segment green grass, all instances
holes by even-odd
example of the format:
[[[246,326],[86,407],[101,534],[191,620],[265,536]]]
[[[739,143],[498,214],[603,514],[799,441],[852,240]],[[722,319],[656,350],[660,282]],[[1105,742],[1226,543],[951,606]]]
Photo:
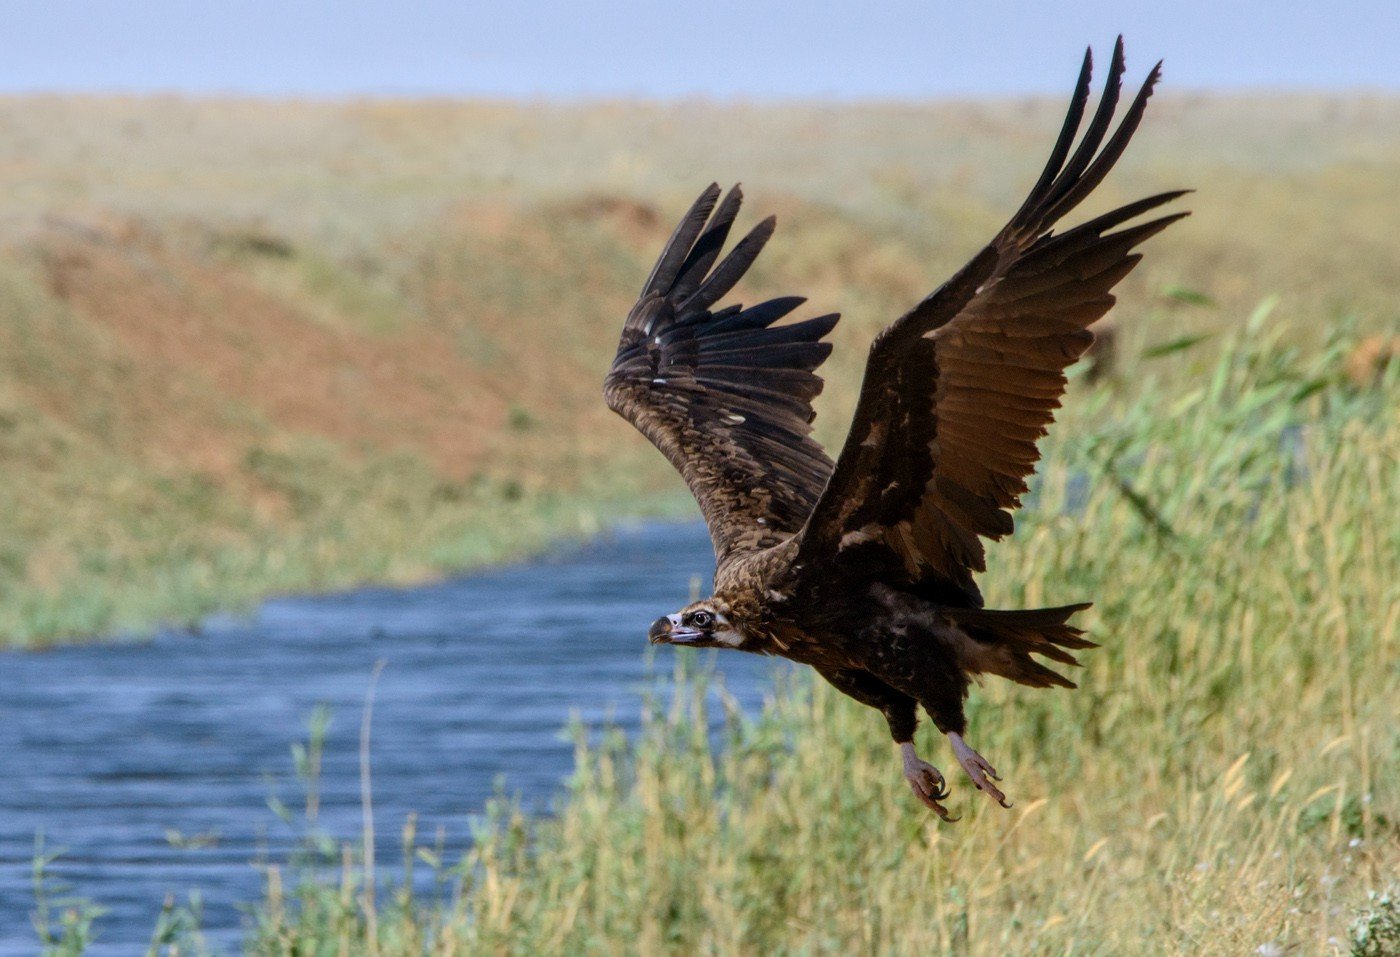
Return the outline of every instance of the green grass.
[[[626,481],[606,482],[590,476],[565,492],[526,488],[510,478],[454,482],[442,480],[422,463],[403,457],[378,458],[349,465],[314,443],[284,453],[251,454],[248,470],[289,496],[295,515],[274,525],[231,507],[215,484],[196,477],[152,481],[134,470],[113,476],[105,495],[83,502],[72,526],[50,532],[47,546],[75,560],[50,588],[0,580],[0,632],[12,643],[35,648],[63,639],[140,636],[155,622],[192,625],[216,610],[239,610],[270,594],[332,590],[369,582],[413,582],[524,557],[560,541],[588,537],[623,517],[689,514],[693,506],[675,492],[653,492]],[[31,540],[19,537],[8,554],[19,554]]]
[[[411,582],[524,553],[625,511],[687,508],[669,467],[601,406],[597,391],[630,300],[673,219],[704,182],[744,180],[752,221],[776,211],[783,225],[742,291],[744,298],[803,292],[812,312],[843,311],[816,427],[823,442],[840,444],[871,335],[964,261],[1021,198],[1062,107],[1053,101],[853,106],[656,104],[322,103],[20,96],[0,101],[0,317],[0,599],[0,645],[24,647],[142,632],[159,623],[191,624],[211,609],[243,606],[267,594],[338,587],[369,579]],[[1154,242],[1141,269],[1126,281],[1117,315],[1128,351],[1222,332],[1268,292],[1279,294],[1274,320],[1296,345],[1317,349],[1338,321],[1354,316],[1357,334],[1395,329],[1400,276],[1394,268],[1400,103],[1392,98],[1177,98],[1156,96],[1150,120],[1097,201],[1114,202],[1171,186],[1197,186],[1193,217]]]
[[[568,373],[575,396],[588,384],[589,408],[572,398],[564,408],[496,387],[556,358],[516,363],[509,345],[494,359],[469,337],[487,335],[484,323],[416,338],[412,306],[405,305],[398,332],[384,331],[382,300],[357,298],[354,276],[327,274],[321,261],[247,259],[220,246],[163,262],[175,275],[152,280],[143,247],[83,243],[51,254],[89,258],[119,278],[128,297],[115,299],[107,287],[53,294],[51,269],[29,254],[0,262],[0,453],[7,477],[0,489],[0,645],[35,648],[57,642],[146,633],[155,623],[190,625],[216,609],[238,609],[272,593],[340,588],[367,581],[414,582],[530,554],[555,541],[589,535],[623,516],[693,514],[693,505],[646,460],[653,454],[638,443],[611,445],[591,437],[604,416],[593,369]],[[221,300],[227,281],[237,293],[288,311],[284,323],[307,344],[304,365],[267,376],[277,346],[244,340],[239,303]],[[155,362],[141,336],[177,320],[186,309],[204,309],[206,353]],[[365,426],[339,416],[335,400],[319,392],[348,381]],[[428,356],[459,335],[465,344],[442,368],[423,368]],[[378,361],[393,371],[366,386],[355,364]],[[382,394],[406,380],[416,387],[409,399]],[[175,289],[169,303],[142,281]],[[112,309],[130,309],[127,325],[111,322]],[[300,387],[298,376],[320,373],[321,381]],[[285,392],[262,401],[269,388]]]
[[[1015,808],[1004,812],[954,780],[958,825],[941,824],[908,795],[879,717],[823,686],[799,679],[752,722],[730,713],[723,748],[707,742],[703,686],[683,682],[674,702],[654,704],[640,740],[578,738],[577,771],[554,817],[525,818],[504,799],[493,805],[470,853],[456,864],[410,842],[404,868],[432,868],[451,883],[430,900],[414,898],[405,879],[380,882],[371,937],[356,843],[271,878],[251,950],[260,954],[916,954],[1161,954],[1350,953],[1394,930],[1382,894],[1400,865],[1400,737],[1393,706],[1400,697],[1400,526],[1386,519],[1400,508],[1400,369],[1374,390],[1353,390],[1339,371],[1345,343],[1313,353],[1286,347],[1263,313],[1211,354],[1202,346],[1135,364],[1132,391],[1080,393],[1048,450],[1036,506],[1024,514],[1015,538],[993,549],[988,604],[1010,607],[1097,598],[1089,623],[1103,647],[1088,654],[1077,692],[1033,691],[992,682],[972,694],[972,739],[1006,774]],[[925,746],[943,764],[947,751],[926,731]]]
[[[1046,446],[1039,491],[1013,539],[992,549],[988,603],[1013,607],[1096,599],[1087,620],[1099,641],[1073,694],[987,685],[972,698],[973,742],[1006,773],[1016,808],[1006,813],[957,790],[964,821],[946,828],[910,798],[878,717],[824,688],[798,681],[755,722],[733,718],[724,749],[710,751],[693,689],[655,711],[640,741],[580,745],[577,776],[553,817],[527,818],[498,801],[463,861],[409,843],[408,865],[434,870],[442,892],[415,899],[402,881],[381,881],[368,908],[356,835],[323,836],[269,875],[251,948],[261,954],[692,953],[1214,954],[1371,952],[1395,927],[1393,876],[1400,869],[1397,632],[1400,628],[1400,372],[1359,387],[1342,373],[1354,344],[1400,329],[1395,223],[1400,219],[1400,102],[1392,98],[1178,98],[1163,94],[1100,203],[1191,185],[1194,216],[1154,241],[1115,309],[1124,364],[1105,386],[1076,385]],[[27,647],[141,631],[277,593],[429,578],[589,533],[621,514],[693,513],[671,469],[601,405],[597,392],[622,318],[673,218],[710,179],[745,181],[752,219],[777,211],[783,227],[743,289],[743,298],[804,292],[812,314],[843,310],[816,428],[825,443],[840,445],[871,335],[964,261],[1017,203],[1052,135],[1061,103],[725,106],[698,104],[281,103],[73,97],[0,101],[0,645]],[[199,952],[192,911],[172,903],[154,932],[156,953]],[[46,913],[54,953],[82,952],[88,910],[65,904]]]

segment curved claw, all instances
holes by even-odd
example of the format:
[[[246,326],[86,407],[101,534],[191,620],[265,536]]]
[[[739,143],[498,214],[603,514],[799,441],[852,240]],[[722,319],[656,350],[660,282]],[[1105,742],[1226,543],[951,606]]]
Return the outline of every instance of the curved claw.
[[[935,802],[945,800],[950,796],[951,791],[941,773],[931,765],[924,764],[922,768],[916,773],[916,777],[910,779],[911,785],[917,794]]]
[[[964,766],[977,789],[985,792],[1004,808],[1010,808],[1011,804],[1007,801],[1005,795],[993,784],[991,780],[1000,780],[991,769],[974,763],[971,767]]]
[[[948,810],[939,803],[936,802],[931,805],[934,810],[945,823],[955,823],[961,820],[961,816],[954,816],[950,814]]]
[[[936,812],[943,821],[951,823],[960,819],[951,815],[941,802],[948,798],[951,792],[943,775],[936,767],[918,758],[911,745],[901,747],[904,751],[904,774],[916,797],[925,805]]]
[[[941,802],[947,799],[951,792],[945,785],[940,787],[925,775],[918,778],[911,778],[910,783],[915,795],[928,807],[937,813],[942,820],[949,823],[958,821],[960,817],[952,816],[949,811]],[[937,775],[937,770],[926,764],[927,768]]]
[[[959,734],[953,733],[948,735],[959,762],[977,789],[986,793],[1004,808],[1009,809],[1013,806],[992,782],[1002,780],[989,762],[964,742]]]

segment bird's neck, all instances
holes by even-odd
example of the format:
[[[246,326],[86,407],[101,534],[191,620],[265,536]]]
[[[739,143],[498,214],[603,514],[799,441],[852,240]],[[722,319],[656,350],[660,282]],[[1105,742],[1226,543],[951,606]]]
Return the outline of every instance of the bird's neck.
[[[791,644],[790,609],[786,607],[790,598],[788,591],[792,560],[796,552],[795,543],[790,539],[772,547],[747,553],[722,562],[717,570],[715,596],[728,606],[730,623],[744,635],[743,650],[782,655]]]

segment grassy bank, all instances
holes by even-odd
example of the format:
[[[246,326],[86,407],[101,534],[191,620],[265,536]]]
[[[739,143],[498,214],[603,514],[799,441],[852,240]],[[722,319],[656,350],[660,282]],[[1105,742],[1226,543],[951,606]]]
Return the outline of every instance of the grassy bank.
[[[640,742],[579,746],[577,774],[555,817],[530,820],[499,803],[464,861],[411,845],[407,863],[442,878],[436,896],[384,880],[368,895],[355,836],[271,872],[249,947],[259,954],[694,953],[1349,953],[1354,919],[1400,868],[1400,670],[1400,373],[1347,375],[1348,358],[1366,335],[1396,331],[1400,107],[1393,101],[1163,99],[1104,201],[1171,186],[1196,185],[1195,216],[1155,243],[1120,297],[1120,370],[1099,386],[1077,383],[1046,451],[1037,501],[992,557],[988,604],[1010,606],[1097,599],[1087,621],[1099,641],[1073,694],[986,686],[971,701],[972,741],[1008,775],[1012,812],[979,801],[955,778],[959,825],[942,826],[910,798],[879,719],[823,687],[797,683],[753,723],[735,718],[723,750],[711,751],[691,695],[658,709]],[[845,310],[818,422],[824,441],[840,443],[869,335],[959,263],[1015,203],[1049,137],[1053,110],[1040,104],[879,108],[659,106],[512,107],[477,104],[272,104],[162,100],[0,100],[0,224],[0,516],[0,641],[29,645],[182,619],[268,592],[430,576],[587,531],[622,511],[681,508],[671,470],[601,406],[597,391],[621,317],[673,215],[705,181],[744,178],[756,217],[776,210],[783,227],[743,296],[807,292],[813,311]],[[173,913],[163,934],[196,951],[193,932]]]
[[[157,622],[192,623],[216,607],[235,607],[268,593],[327,589],[367,581],[409,582],[520,555],[558,539],[590,534],[620,515],[673,514],[689,505],[646,464],[646,449],[608,436],[597,394],[603,343],[577,349],[577,333],[511,335],[553,307],[549,288],[518,291],[526,271],[546,267],[512,249],[514,241],[443,229],[434,244],[402,262],[411,291],[391,296],[347,268],[298,252],[269,252],[266,237],[176,223],[160,227],[126,223],[92,231],[50,227],[0,258],[0,515],[0,642],[27,646],[146,628]],[[584,246],[607,241],[606,227],[581,221],[568,243],[577,276],[588,267]],[[620,276],[609,280],[619,292],[593,307],[593,329],[625,307]],[[462,286],[444,287],[432,277],[442,269]],[[501,289],[483,289],[476,279],[488,273]]]
[[[733,720],[723,749],[710,749],[698,692],[657,708],[635,748],[618,739],[578,749],[577,772],[556,817],[538,821],[495,806],[474,850],[460,864],[409,855],[410,867],[436,867],[446,889],[426,901],[389,880],[368,904],[354,842],[315,865],[273,874],[252,947],[259,954],[919,954],[1364,954],[1356,924],[1400,870],[1400,737],[1394,718],[1400,687],[1400,498],[1400,369],[1369,390],[1346,384],[1343,346],[1304,352],[1288,347],[1264,311],[1228,341],[1134,363],[1135,388],[1082,397],[1048,448],[1038,501],[1012,540],[997,547],[987,583],[989,605],[1017,607],[1096,597],[1089,624],[1099,642],[1074,693],[1039,692],[992,683],[972,694],[973,741],[1007,773],[1016,807],[1004,812],[954,780],[958,825],[942,825],[909,797],[879,719],[821,685],[786,688],[758,721]],[[1372,944],[1400,919],[1393,907],[1370,920]],[[929,752],[948,763],[947,751],[926,731]]]
[[[412,581],[531,550],[552,537],[585,532],[617,513],[683,508],[671,470],[601,406],[597,392],[622,317],[673,217],[709,179],[744,180],[757,217],[776,211],[783,227],[742,295],[805,292],[814,311],[844,310],[817,425],[827,443],[839,443],[870,335],[961,262],[1019,200],[1060,107],[1044,101],[922,106],[515,105],[470,103],[283,103],[29,96],[0,102],[0,353],[0,645],[35,646],[180,622],[272,592],[326,589],[366,580]],[[1119,314],[1128,351],[1230,326],[1267,292],[1280,296],[1273,318],[1295,343],[1317,349],[1335,322],[1352,315],[1357,333],[1393,328],[1400,295],[1392,224],[1400,217],[1400,104],[1389,98],[1216,99],[1162,97],[1103,201],[1176,185],[1197,186],[1196,217],[1163,238],[1126,286]],[[1184,304],[1181,288],[1208,295],[1215,309]]]

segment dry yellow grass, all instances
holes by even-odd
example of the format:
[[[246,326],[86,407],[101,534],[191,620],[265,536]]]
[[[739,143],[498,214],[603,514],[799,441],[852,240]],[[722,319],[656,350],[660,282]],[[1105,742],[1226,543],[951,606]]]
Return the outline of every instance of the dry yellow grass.
[[[271,885],[256,952],[288,956],[321,947],[353,954],[599,953],[678,954],[1383,954],[1353,948],[1353,923],[1369,894],[1393,887],[1400,870],[1400,670],[1400,528],[1386,519],[1400,507],[1400,375],[1391,372],[1379,392],[1352,393],[1344,383],[1340,349],[1304,360],[1258,328],[1237,338],[1190,389],[1137,364],[1140,393],[1122,404],[1083,397],[1071,424],[1084,431],[1049,450],[1041,492],[1015,538],[995,549],[988,604],[1013,607],[1097,597],[1089,626],[1103,646],[1089,654],[1076,692],[1038,692],[994,682],[974,692],[969,716],[977,744],[1006,774],[1016,806],[1007,813],[954,780],[958,825],[944,825],[909,797],[881,722],[866,709],[805,679],[780,692],[760,722],[734,721],[722,752],[707,743],[701,692],[658,709],[636,748],[616,739],[578,749],[578,772],[555,818],[532,822],[501,806],[473,852],[451,873],[462,883],[442,898],[414,903],[381,887],[376,945],[369,944],[356,862],[307,879],[293,892]],[[1152,510],[1150,517],[1109,478],[1122,479]],[[946,750],[930,739],[927,752],[946,760]]]
[[[1346,356],[1365,335],[1394,336],[1400,316],[1400,100],[1310,98],[1212,100],[1163,96],[1102,201],[1189,185],[1196,215],[1155,242],[1119,300],[1121,374],[1099,388],[1076,389],[1049,448],[1041,501],[995,558],[988,599],[1011,606],[1098,597],[1093,626],[1103,641],[1075,694],[1033,694],[990,686],[973,700],[976,743],[1010,773],[1016,810],[976,805],[955,829],[936,827],[905,794],[878,720],[822,689],[795,688],[716,756],[683,712],[660,716],[640,748],[581,753],[580,778],[554,821],[502,821],[460,870],[464,889],[441,903],[402,908],[384,893],[376,948],[352,888],[269,889],[261,952],[443,953],[1253,953],[1272,944],[1308,953],[1345,952],[1350,913],[1400,869],[1396,659],[1400,429],[1395,369],[1359,390],[1345,378]],[[776,210],[782,226],[743,294],[806,293],[813,311],[845,311],[817,420],[824,441],[840,442],[869,336],[963,260],[1018,200],[1052,135],[1058,103],[904,106],[352,104],[33,98],[0,100],[0,515],[0,639],[31,642],[180,617],[271,591],[430,575],[592,526],[611,509],[681,503],[674,474],[597,400],[619,321],[672,218],[710,179],[745,181],[754,219]],[[1151,359],[1145,349],[1210,335],[1207,341]]]
[[[302,103],[158,98],[0,97],[0,459],[7,474],[0,509],[18,518],[0,536],[0,641],[33,643],[179,619],[274,590],[332,587],[371,577],[411,581],[503,553],[524,514],[535,545],[556,521],[564,531],[593,528],[614,502],[645,497],[655,509],[681,502],[669,471],[600,406],[595,392],[635,285],[676,212],[710,179],[745,181],[754,218],[776,210],[782,226],[744,295],[805,292],[816,310],[844,310],[818,425],[825,442],[840,442],[869,335],[955,267],[1017,201],[1049,140],[1060,106],[1052,101],[906,106],[611,104],[568,106],[435,102]],[[1298,344],[1316,346],[1335,323],[1352,315],[1357,336],[1394,330],[1400,293],[1393,225],[1400,217],[1400,101],[1390,99],[1162,97],[1102,201],[1172,186],[1197,186],[1194,218],[1162,238],[1127,286],[1118,313],[1123,351],[1229,326],[1266,294],[1279,297],[1274,319]],[[1215,308],[1186,308],[1162,293],[1180,287],[1209,295]]]

